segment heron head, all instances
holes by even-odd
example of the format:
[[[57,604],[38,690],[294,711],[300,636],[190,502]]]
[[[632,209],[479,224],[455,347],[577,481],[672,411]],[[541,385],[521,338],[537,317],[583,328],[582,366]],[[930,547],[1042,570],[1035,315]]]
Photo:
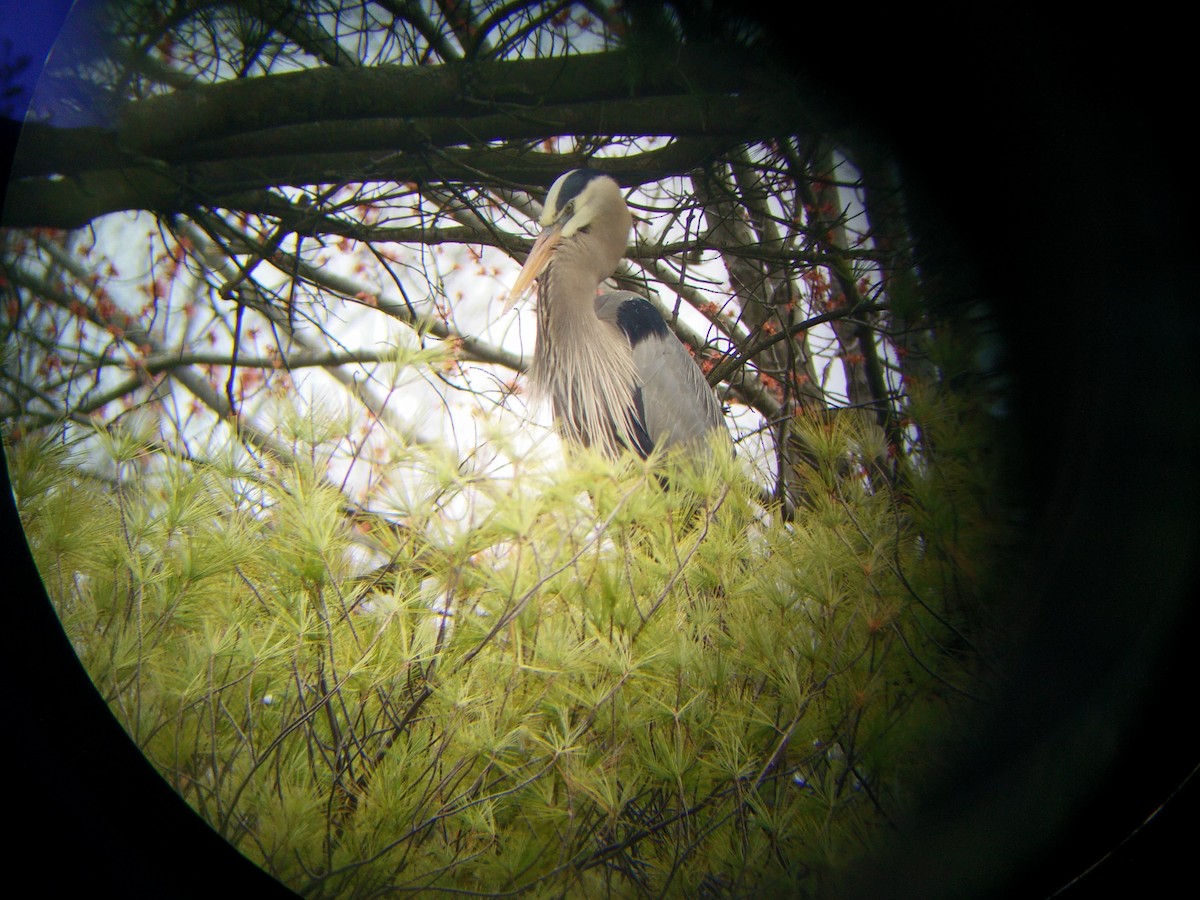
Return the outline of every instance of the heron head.
[[[529,289],[550,263],[559,245],[565,241],[587,242],[585,260],[595,267],[598,282],[613,272],[624,251],[631,224],[631,217],[617,182],[607,175],[591,169],[576,169],[562,175],[552,185],[547,195],[539,221],[543,229],[536,241],[510,293],[503,312],[508,311]]]

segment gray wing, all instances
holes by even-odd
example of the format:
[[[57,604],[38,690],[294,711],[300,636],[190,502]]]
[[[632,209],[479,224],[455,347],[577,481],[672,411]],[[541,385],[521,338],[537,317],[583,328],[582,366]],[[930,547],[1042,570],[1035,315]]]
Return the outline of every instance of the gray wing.
[[[631,292],[621,291],[603,295],[596,300],[597,317],[615,324],[630,341],[634,364],[640,380],[640,409],[645,431],[652,446],[669,446],[681,444],[702,444],[713,430],[725,430],[723,410],[697,364],[654,307],[645,299]]]

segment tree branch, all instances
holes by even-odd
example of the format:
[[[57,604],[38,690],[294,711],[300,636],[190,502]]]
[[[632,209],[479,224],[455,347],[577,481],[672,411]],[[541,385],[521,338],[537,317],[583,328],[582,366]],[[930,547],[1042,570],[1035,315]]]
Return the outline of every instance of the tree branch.
[[[3,224],[12,227],[77,228],[106,213],[143,208],[160,214],[187,212],[200,205],[237,209],[243,195],[271,187],[354,182],[480,182],[481,173],[504,183],[547,185],[565,169],[584,164],[584,158],[490,146],[463,149],[451,148],[432,154],[423,150],[407,153],[358,152],[276,156],[171,166],[153,160],[123,168],[86,172],[71,178],[56,177],[19,179],[9,184]],[[676,141],[661,148],[617,160],[606,160],[601,167],[626,186],[686,172],[725,147],[732,138],[694,138]]]
[[[802,102],[793,85],[770,81],[752,58],[730,49],[697,44],[675,47],[673,64],[647,70],[623,50],[543,59],[455,62],[443,65],[320,68],[192,86],[126,103],[114,128],[63,129],[35,122],[24,129],[5,215],[6,225],[77,227],[103,213],[136,208],[172,213],[240,191],[270,187],[380,180],[439,180],[427,150],[472,143],[471,168],[512,180],[543,184],[558,173],[522,164],[531,154],[520,148],[496,148],[495,142],[531,142],[563,134],[626,136],[671,135],[688,145],[686,166],[673,166],[672,175],[695,166],[718,149],[759,136],[820,128],[824,117]]]

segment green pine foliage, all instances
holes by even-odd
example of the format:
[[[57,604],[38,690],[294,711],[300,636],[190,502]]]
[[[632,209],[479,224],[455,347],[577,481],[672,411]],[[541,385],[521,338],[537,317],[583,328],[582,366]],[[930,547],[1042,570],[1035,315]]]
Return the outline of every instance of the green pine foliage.
[[[396,890],[515,892],[527,896],[749,896],[766,889],[810,896],[892,826],[937,762],[952,720],[977,701],[984,594],[1003,538],[994,514],[984,426],[962,398],[940,388],[913,397],[906,428],[921,444],[891,470],[882,430],[853,413],[795,423],[816,464],[800,473],[806,503],[789,523],[762,507],[731,461],[703,472],[675,471],[665,491],[651,467],[630,458],[615,466],[583,453],[560,472],[502,480],[463,475],[428,449],[406,448],[413,464],[445,475],[441,495],[474,492],[476,516],[468,530],[439,527],[437,506],[413,504],[401,521],[347,515],[344,495],[324,478],[316,444],[291,467],[251,455],[185,461],[128,428],[98,433],[86,452],[30,437],[7,448],[21,515],[44,581],[78,654],[118,719],[172,786],[235,847],[291,888],[311,897],[368,897]],[[388,567],[364,577],[362,538]]]

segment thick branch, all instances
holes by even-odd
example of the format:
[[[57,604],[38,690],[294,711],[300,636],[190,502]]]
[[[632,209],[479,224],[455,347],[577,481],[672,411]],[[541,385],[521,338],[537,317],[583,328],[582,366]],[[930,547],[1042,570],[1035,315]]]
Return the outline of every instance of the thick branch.
[[[106,212],[138,208],[171,213],[236,192],[271,187],[383,180],[439,180],[438,159],[460,145],[473,145],[469,168],[520,183],[544,183],[555,174],[522,165],[526,151],[494,147],[496,142],[525,143],[561,135],[647,136],[668,134],[708,151],[776,133],[818,129],[825,118],[801,102],[795,86],[767,80],[753,58],[715,46],[693,45],[674,48],[673,64],[646,69],[621,51],[544,59],[456,62],[440,65],[313,69],[189,87],[127,103],[113,128],[62,129],[34,122],[23,131],[4,222],[19,226],[77,227]],[[704,157],[688,152],[688,166],[700,165]]]
[[[612,52],[557,58],[447,64],[439,66],[384,66],[349,70],[324,68],[204,85],[131,103],[124,109],[118,129],[123,147],[133,153],[169,160],[184,147],[246,133],[319,122],[456,116],[459,120],[491,115],[502,109],[514,116],[539,115],[548,108],[640,97],[743,93],[750,85],[750,63],[711,46],[680,47],[676,65],[641,77],[626,53]]]
[[[270,187],[363,182],[480,182],[485,177],[508,183],[548,184],[566,168],[582,164],[582,159],[489,146],[467,149],[454,148],[433,152],[391,153],[367,152],[288,155],[171,166],[153,160],[123,168],[88,172],[73,178],[27,178],[10,183],[2,224],[15,227],[78,228],[100,215],[124,210],[143,209],[163,214],[187,212],[200,205],[240,209],[238,196]],[[728,145],[732,138],[695,138],[674,142],[657,150],[605,163],[602,167],[623,184],[637,184],[688,171]]]

